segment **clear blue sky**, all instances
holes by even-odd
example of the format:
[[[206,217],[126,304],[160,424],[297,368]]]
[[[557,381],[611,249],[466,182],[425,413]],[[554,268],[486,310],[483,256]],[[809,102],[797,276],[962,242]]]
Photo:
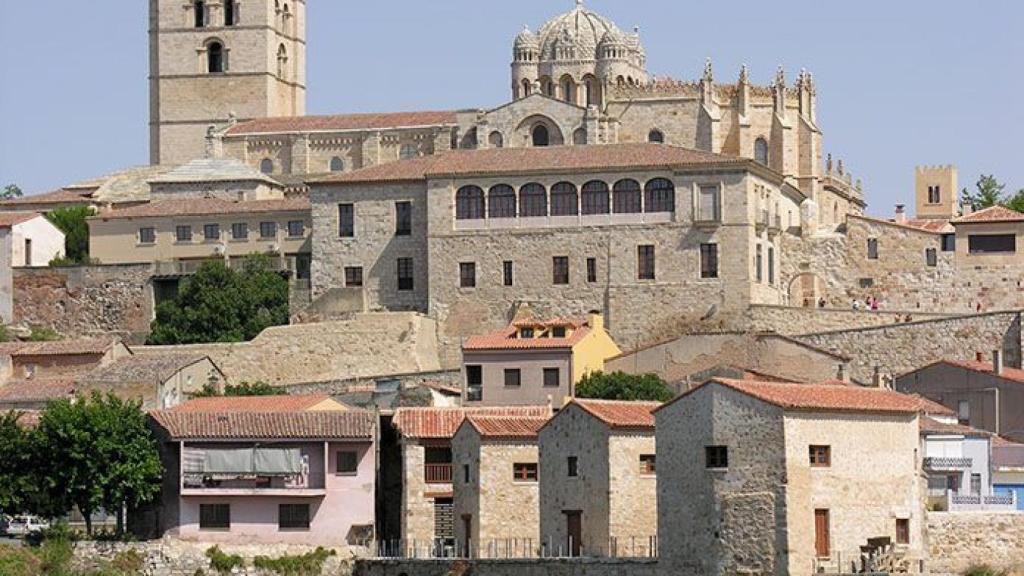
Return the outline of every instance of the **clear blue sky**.
[[[956,163],[962,186],[972,185],[980,173],[993,173],[1013,190],[1024,188],[1024,0],[862,0],[858,2],[795,0],[715,2],[691,0],[587,0],[588,6],[614,19],[624,30],[640,25],[652,74],[697,79],[706,57],[712,57],[718,79],[732,82],[742,63],[748,63],[755,82],[767,83],[782,63],[791,81],[802,66],[813,72],[819,89],[819,122],[825,134],[825,147],[864,180],[872,214],[889,214],[893,204],[911,200],[914,165]],[[147,2],[141,0],[44,2],[3,0],[0,26],[0,183],[17,182],[28,193],[41,192],[116,169],[148,162]],[[309,0],[308,110],[311,114],[494,106],[508,99],[511,40],[526,23],[534,30],[551,16],[570,9],[574,0],[393,0],[389,1]]]

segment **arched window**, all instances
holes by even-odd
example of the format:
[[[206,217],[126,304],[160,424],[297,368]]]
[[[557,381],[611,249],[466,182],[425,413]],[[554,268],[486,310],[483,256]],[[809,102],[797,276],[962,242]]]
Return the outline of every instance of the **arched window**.
[[[645,186],[645,203],[644,207],[646,212],[675,212],[675,190],[674,185],[670,180],[662,178],[656,178],[647,182]]]
[[[532,83],[527,79],[522,80],[522,96],[525,97],[531,95],[532,91]]]
[[[585,102],[586,106],[599,105],[597,80],[592,77],[589,77],[584,80],[585,98]]]
[[[571,77],[565,76],[561,82],[561,88],[563,100],[569,103],[575,104],[577,101],[577,93],[575,81]]]
[[[548,215],[546,190],[544,186],[538,183],[528,183],[521,187],[519,195],[520,217],[544,217]]]
[[[754,155],[755,161],[767,166],[769,162],[769,155],[768,142],[762,137],[760,137],[755,140],[754,149]]]
[[[566,182],[560,182],[551,187],[551,216],[574,216],[578,214],[578,200],[577,189],[572,183]]]
[[[573,141],[574,145],[587,145],[587,131],[583,128],[579,128],[573,132]]]
[[[194,26],[197,28],[205,27],[206,23],[206,5],[204,0],[195,0],[193,4],[194,16]]]
[[[617,181],[613,188],[613,210],[615,214],[634,213],[641,213],[641,189],[640,185],[636,180],[628,179]]]
[[[225,26],[234,26],[237,22],[237,4],[236,0],[225,0],[224,7],[224,22]]]
[[[656,129],[652,129],[649,133],[648,138],[648,142],[653,143],[664,143],[665,140],[664,135],[660,130]]]
[[[493,131],[488,138],[489,144],[492,148],[503,148],[503,137],[501,133],[497,131]]]
[[[226,70],[224,50],[223,45],[219,42],[214,41],[208,44],[207,49],[208,71],[210,73],[222,73]]]
[[[457,191],[456,196],[456,220],[462,220],[483,219],[485,212],[485,204],[484,191],[480,188],[476,186],[464,186]]]
[[[534,147],[544,147],[549,146],[550,136],[547,126],[539,124],[532,129],[532,142]]]
[[[462,140],[461,147],[463,149],[476,149],[478,145],[477,132],[477,128],[473,127],[467,131],[465,135]]]
[[[340,172],[344,170],[344,162],[342,158],[336,156],[331,159],[329,165],[329,170],[332,172]]]
[[[283,43],[279,45],[277,54],[278,72],[278,77],[282,79],[286,79],[287,66],[288,60],[287,49]]]
[[[517,213],[517,203],[515,190],[510,185],[500,184],[490,188],[488,195],[488,216],[491,218],[515,218]]]
[[[583,185],[581,194],[582,214],[586,215],[609,214],[609,190],[608,186],[604,181],[588,181]]]
[[[260,171],[265,174],[272,174],[274,170],[274,164],[272,159],[268,158],[264,158],[260,164]]]
[[[417,145],[411,143],[407,143],[402,145],[400,149],[400,159],[410,159],[419,156],[419,151]]]

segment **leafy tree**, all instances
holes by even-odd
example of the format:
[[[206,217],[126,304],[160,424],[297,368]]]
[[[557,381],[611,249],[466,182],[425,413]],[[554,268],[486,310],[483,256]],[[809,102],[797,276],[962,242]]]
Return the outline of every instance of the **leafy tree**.
[[[224,388],[223,394],[219,392],[215,385],[209,383],[205,385],[200,392],[194,394],[194,397],[216,397],[221,396],[232,397],[255,396],[271,396],[278,395],[282,393],[281,389],[262,381],[252,382],[254,383],[244,382],[237,385],[228,384]]]
[[[19,198],[23,196],[23,192],[20,187],[15,184],[9,184],[4,187],[2,192],[0,192],[0,200],[10,200],[15,198]]]
[[[1007,207],[1016,211],[1024,213],[1024,189],[1020,189],[1016,194],[1016,195],[1007,202]]]
[[[219,261],[206,262],[194,275],[182,281],[177,296],[158,305],[148,340],[149,344],[166,345],[217,342],[237,342],[251,340],[267,327],[286,324],[289,320],[287,280],[269,268],[269,260],[264,256],[250,256],[245,262],[242,271],[237,272]]]
[[[975,210],[981,210],[996,205],[1001,204],[1003,200],[1003,192],[1005,185],[997,181],[993,175],[981,175],[976,184],[977,191],[973,193],[965,187],[962,194],[964,201],[972,205]]]
[[[61,259],[55,259],[55,263],[65,265],[75,265],[86,264],[90,262],[89,251],[89,231],[87,219],[94,214],[92,208],[84,206],[76,206],[55,209],[46,215],[49,220],[65,234],[65,257]]]
[[[0,510],[9,513],[17,513],[27,510],[32,506],[31,496],[34,492],[35,483],[32,475],[33,451],[31,434],[17,423],[24,413],[10,411],[0,416],[0,452],[3,456],[0,460]]]
[[[581,398],[637,401],[642,400],[666,402],[674,397],[674,393],[662,379],[655,374],[633,375],[618,371],[611,373],[595,372],[585,375],[576,386],[576,395]]]

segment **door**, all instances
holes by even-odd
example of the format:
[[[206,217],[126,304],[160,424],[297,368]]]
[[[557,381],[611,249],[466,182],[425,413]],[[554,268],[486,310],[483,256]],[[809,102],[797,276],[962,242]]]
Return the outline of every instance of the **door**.
[[[464,540],[463,543],[463,548],[466,558],[471,558],[474,556],[471,552],[470,547],[472,540],[471,536],[472,534],[472,516],[467,514],[462,516]]]
[[[830,557],[829,510],[825,509],[815,509],[815,546],[816,556],[820,558]]]
[[[566,511],[567,533],[567,551],[571,557],[576,557],[580,556],[582,547],[581,545],[582,539],[582,515],[581,511]]]
[[[32,239],[24,239],[24,265],[28,267],[32,266]]]

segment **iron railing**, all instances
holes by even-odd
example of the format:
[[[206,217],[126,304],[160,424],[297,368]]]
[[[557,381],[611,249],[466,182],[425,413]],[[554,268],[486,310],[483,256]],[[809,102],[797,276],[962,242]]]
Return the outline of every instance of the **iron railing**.
[[[487,539],[482,541],[435,538],[430,540],[380,540],[367,543],[366,547],[372,556],[381,559],[532,559],[559,558],[608,558],[631,559],[655,559],[659,556],[657,535],[646,537],[613,538],[596,545],[588,542],[578,544],[570,537],[560,542],[554,539],[520,538]]]
[[[966,457],[927,457],[923,459],[923,465],[926,469],[935,470],[958,470],[971,468],[973,464],[972,458]]]

